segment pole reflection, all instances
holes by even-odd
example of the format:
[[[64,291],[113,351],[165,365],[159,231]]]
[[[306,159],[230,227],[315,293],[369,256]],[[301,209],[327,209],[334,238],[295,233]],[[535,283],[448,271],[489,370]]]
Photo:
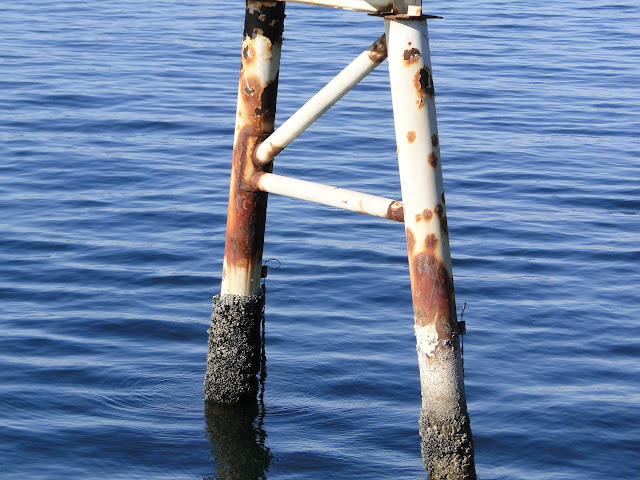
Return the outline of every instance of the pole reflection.
[[[263,428],[264,416],[264,404],[255,401],[237,405],[205,404],[206,427],[209,439],[212,445],[212,451],[216,464],[215,477],[206,477],[202,480],[262,480],[267,478],[266,473],[273,457],[265,443],[267,435]]]

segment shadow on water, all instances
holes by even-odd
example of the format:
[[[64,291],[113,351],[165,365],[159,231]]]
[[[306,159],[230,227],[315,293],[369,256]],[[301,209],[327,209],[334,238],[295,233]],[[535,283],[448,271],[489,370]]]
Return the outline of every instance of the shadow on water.
[[[265,445],[267,435],[263,428],[264,414],[264,405],[256,401],[238,405],[205,404],[206,427],[209,439],[212,445],[212,450],[216,463],[215,477],[204,477],[203,480],[254,480],[267,479],[266,474],[273,456]]]

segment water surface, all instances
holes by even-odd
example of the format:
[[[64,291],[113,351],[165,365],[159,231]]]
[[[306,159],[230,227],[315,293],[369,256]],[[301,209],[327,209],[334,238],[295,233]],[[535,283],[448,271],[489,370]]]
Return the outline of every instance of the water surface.
[[[403,225],[271,195],[264,258],[277,258],[283,266],[267,277],[266,343],[268,376],[262,404],[239,409],[204,408],[202,387],[212,295],[219,292],[243,15],[242,2],[164,1],[6,1],[1,4],[0,123],[0,474],[1,478],[219,479],[423,479],[417,426],[420,396]],[[640,181],[640,98],[640,8],[632,2],[594,0],[590,2],[435,2],[424,11],[445,17],[429,24],[458,311],[466,303],[465,374],[480,479],[635,479],[640,466],[639,387]],[[387,73],[384,63],[277,158],[275,172],[400,199]],[[382,21],[364,14],[290,4],[287,8],[277,123],[284,120],[384,31]]]

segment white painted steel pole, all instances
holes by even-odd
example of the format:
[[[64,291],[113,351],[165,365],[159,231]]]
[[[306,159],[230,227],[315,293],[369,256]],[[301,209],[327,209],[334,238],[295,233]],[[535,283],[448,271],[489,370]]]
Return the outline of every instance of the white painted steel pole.
[[[359,192],[302,180],[268,173],[261,172],[255,174],[252,179],[252,183],[255,188],[262,191],[326,205],[401,222],[403,221],[403,207],[401,202],[386,198],[367,194]]]
[[[473,445],[464,389],[463,372],[453,282],[434,95],[426,20],[422,17],[402,18],[387,17],[385,21],[391,89],[410,270],[416,335],[422,394],[422,409],[420,421],[423,462],[431,480],[475,479]]]
[[[256,158],[259,164],[264,165],[270,161],[340,99],[372,71],[386,58],[386,44],[384,34],[353,61],[285,122],[258,147],[256,154]]]

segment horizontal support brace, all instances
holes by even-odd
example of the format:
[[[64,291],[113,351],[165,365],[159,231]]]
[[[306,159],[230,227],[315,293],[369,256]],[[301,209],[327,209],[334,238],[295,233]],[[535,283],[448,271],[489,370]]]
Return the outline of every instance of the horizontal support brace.
[[[393,0],[286,0],[292,3],[299,3],[330,7],[343,9],[376,13],[392,12],[394,3]]]
[[[395,14],[415,16],[420,16],[422,9],[422,0],[284,0],[294,3],[299,3],[350,10],[360,11],[377,14]]]
[[[387,56],[385,35],[379,38],[365,51],[354,60],[266,139],[262,142],[256,152],[256,160],[259,165],[265,165],[269,162],[341,98],[380,64]]]
[[[340,188],[264,172],[258,172],[251,179],[252,187],[258,190],[308,201],[366,214],[400,222],[404,222],[404,211],[402,202],[391,199]]]

